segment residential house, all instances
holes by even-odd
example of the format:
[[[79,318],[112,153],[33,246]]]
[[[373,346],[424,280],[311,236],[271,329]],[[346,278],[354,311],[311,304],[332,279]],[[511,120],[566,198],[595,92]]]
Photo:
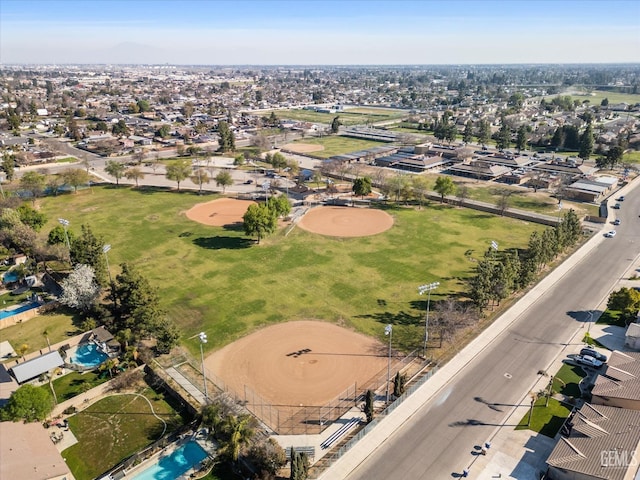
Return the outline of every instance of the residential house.
[[[638,470],[640,435],[640,411],[615,407],[585,403],[582,408],[569,419],[564,433],[547,459],[548,469],[546,479],[551,480],[633,480]]]
[[[5,479],[54,480],[72,480],[73,477],[65,461],[54,444],[48,431],[39,423],[3,422],[0,431],[0,478]]]
[[[640,411],[640,352],[627,352],[613,351],[604,369],[598,377],[592,390],[592,403],[602,405],[632,409]]]

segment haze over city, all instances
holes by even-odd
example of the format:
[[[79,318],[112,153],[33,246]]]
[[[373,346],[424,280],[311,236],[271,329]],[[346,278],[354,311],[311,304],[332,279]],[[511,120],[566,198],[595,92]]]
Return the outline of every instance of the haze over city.
[[[266,65],[273,64],[487,64],[510,63],[630,63],[640,61],[640,1],[493,1],[281,1],[152,1],[30,1],[2,0],[0,7],[0,62],[4,64],[21,63],[137,63]]]

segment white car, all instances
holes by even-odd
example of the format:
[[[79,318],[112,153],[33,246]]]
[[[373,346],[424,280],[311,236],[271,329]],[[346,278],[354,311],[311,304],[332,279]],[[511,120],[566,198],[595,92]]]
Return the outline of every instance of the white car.
[[[621,224],[621,220],[620,219],[616,219],[613,223],[613,225],[618,226]]]
[[[594,358],[594,357],[587,355],[578,355],[576,356],[575,357],[575,361],[580,364],[591,367],[598,368],[602,366],[603,362]]]
[[[613,230],[605,233],[604,236],[608,238],[612,238],[616,235],[616,231],[614,230]]]

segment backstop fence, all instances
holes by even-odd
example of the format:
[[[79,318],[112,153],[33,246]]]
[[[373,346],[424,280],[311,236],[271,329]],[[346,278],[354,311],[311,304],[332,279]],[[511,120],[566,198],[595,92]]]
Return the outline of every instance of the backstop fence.
[[[393,378],[398,371],[410,378],[413,374],[424,366],[424,362],[419,355],[419,349],[400,357],[395,351],[389,359],[389,369],[385,368],[363,384],[354,383],[331,400],[321,405],[274,405],[248,385],[244,385],[242,393],[235,391],[228,387],[223,380],[208,370],[205,371],[208,393],[211,398],[216,393],[224,393],[233,399],[236,404],[243,407],[254,416],[267,428],[275,434],[284,435],[319,434],[330,425],[351,409],[362,405],[367,391],[371,390],[379,396],[385,395],[388,386],[390,393],[393,389]],[[177,370],[202,392],[204,385],[201,363],[185,353],[173,358],[170,365]]]

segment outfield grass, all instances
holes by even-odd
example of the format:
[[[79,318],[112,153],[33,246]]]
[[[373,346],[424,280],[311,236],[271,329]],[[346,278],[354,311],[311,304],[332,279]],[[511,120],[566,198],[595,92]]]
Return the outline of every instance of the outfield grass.
[[[623,162],[638,163],[640,163],[640,151],[634,151],[632,152],[628,152],[623,155]]]
[[[575,365],[563,364],[563,365],[553,378],[553,391],[568,396],[579,398],[581,397],[581,392],[579,386],[580,381],[587,375],[582,368]]]
[[[164,427],[163,422],[154,416],[148,403],[143,398],[129,394],[110,396],[99,401],[77,414],[69,417],[69,426],[78,441],[78,443],[61,452],[76,480],[89,480],[95,478],[134,453],[161,437]],[[181,423],[180,417],[164,398],[150,389],[146,389],[141,393],[150,400],[156,414],[172,428]]]
[[[292,143],[299,143],[319,145],[323,146],[324,150],[309,153],[315,157],[328,158],[335,155],[339,155],[380,146],[389,145],[388,143],[362,139],[335,135],[318,138],[304,138]]]
[[[548,407],[545,407],[546,397],[540,397],[534,405],[533,412],[530,426],[527,425],[529,416],[528,410],[521,420],[515,430],[523,430],[528,429],[542,434],[550,438],[554,438],[571,412],[571,408],[552,398],[549,399]]]
[[[188,220],[183,212],[203,199],[195,194],[96,186],[90,191],[39,200],[42,211],[50,220],[41,233],[46,236],[62,214],[71,222],[70,229],[78,235],[81,224],[87,224],[112,247],[109,258],[113,276],[117,273],[119,263],[125,261],[135,264],[152,284],[158,287],[162,304],[181,328],[185,345],[195,354],[199,345],[188,338],[203,330],[209,335],[208,349],[217,349],[261,326],[295,319],[319,319],[343,323],[365,333],[383,338],[383,326],[395,322],[394,339],[398,347],[409,349],[419,347],[423,326],[424,300],[417,295],[416,286],[436,279],[442,285],[432,297],[432,306],[443,298],[465,290],[465,279],[472,274],[475,264],[464,252],[471,251],[471,257],[480,257],[493,239],[505,248],[526,246],[530,233],[543,227],[512,219],[435,204],[422,210],[388,207],[387,211],[395,218],[395,226],[384,234],[360,238],[329,238],[295,229],[285,238],[282,230],[255,246],[240,230],[205,226]]]

